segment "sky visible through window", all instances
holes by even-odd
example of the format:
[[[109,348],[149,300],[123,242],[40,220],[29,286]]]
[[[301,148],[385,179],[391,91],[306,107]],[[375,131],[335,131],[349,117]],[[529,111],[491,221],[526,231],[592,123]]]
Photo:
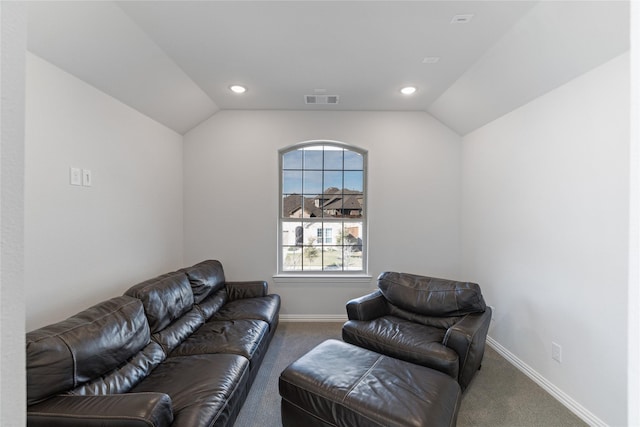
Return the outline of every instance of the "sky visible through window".
[[[345,189],[363,192],[363,162],[362,155],[356,152],[336,148],[328,146],[314,146],[289,152],[283,156],[283,194],[319,194],[329,188]]]

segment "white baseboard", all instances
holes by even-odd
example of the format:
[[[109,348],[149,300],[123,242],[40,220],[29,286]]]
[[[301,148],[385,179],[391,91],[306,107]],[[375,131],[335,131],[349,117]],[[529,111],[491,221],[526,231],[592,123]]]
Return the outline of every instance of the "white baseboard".
[[[346,315],[325,315],[313,314],[309,315],[301,314],[281,314],[279,318],[281,322],[340,322],[342,323],[347,321],[348,319]]]
[[[590,426],[597,427],[608,427],[608,425],[553,384],[536,371],[521,360],[492,338],[487,335],[487,343],[490,346],[510,363],[541,387],[572,412]]]

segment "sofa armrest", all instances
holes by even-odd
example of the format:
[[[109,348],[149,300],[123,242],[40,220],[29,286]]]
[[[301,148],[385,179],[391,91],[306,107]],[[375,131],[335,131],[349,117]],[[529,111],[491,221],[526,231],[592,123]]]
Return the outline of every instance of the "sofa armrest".
[[[266,281],[245,281],[243,282],[226,282],[226,288],[228,295],[230,301],[247,298],[262,297],[268,295],[268,285]]]
[[[446,333],[443,342],[444,345],[455,350],[459,356],[459,377],[458,381],[463,391],[464,390],[480,367],[484,353],[486,338],[491,319],[492,311],[488,306],[485,311],[481,313],[474,313],[466,315],[458,322],[449,328]]]
[[[389,308],[386,300],[380,291],[376,289],[376,291],[358,298],[348,301],[346,307],[349,320],[361,320],[368,321],[388,314]]]
[[[160,393],[131,393],[129,394],[81,396],[75,395],[59,395],[40,403],[27,407],[27,423],[29,427],[39,426],[56,427],[60,426],[77,427],[169,427],[173,421],[172,402],[168,395]]]

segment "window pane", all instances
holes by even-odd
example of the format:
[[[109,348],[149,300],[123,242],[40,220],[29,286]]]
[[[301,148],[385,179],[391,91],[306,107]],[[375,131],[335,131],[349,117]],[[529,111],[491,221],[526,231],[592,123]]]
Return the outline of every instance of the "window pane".
[[[338,218],[343,216],[343,197],[340,193],[326,199],[323,209],[323,213],[325,217],[331,217]]]
[[[363,156],[357,152],[346,150],[344,153],[344,170],[363,170]]]
[[[322,253],[321,246],[305,246],[303,249],[303,270],[322,270]]]
[[[322,147],[321,146],[315,147],[303,150],[304,154],[304,169],[310,169],[321,170],[323,166],[323,154]]]
[[[328,227],[325,227],[324,230],[324,244],[327,245],[333,244],[333,229]]]
[[[323,261],[322,266],[324,271],[338,271],[342,270],[342,247],[338,246],[325,246],[323,249]]]
[[[344,224],[344,228],[342,240],[342,245],[349,248],[355,252],[361,252],[363,243],[362,238],[362,223],[356,222],[350,222]]]
[[[305,170],[303,173],[303,193],[309,195],[313,195],[322,193],[322,171],[309,171]]]
[[[361,192],[364,190],[363,175],[363,171],[344,171],[344,188],[347,189]]]
[[[362,251],[356,251],[351,248],[353,247],[343,246],[343,270],[362,270],[363,266],[362,259]]]
[[[296,194],[292,195],[288,195],[283,197],[282,202],[282,218],[297,218],[308,217],[308,213],[302,209],[303,205],[303,196]]]
[[[344,194],[341,215],[343,217],[359,218],[363,216],[363,198],[361,193]]]
[[[283,263],[283,269],[286,271],[301,271],[303,266],[302,265],[302,255],[303,249],[299,247],[288,247],[284,246],[282,250],[283,250],[283,257],[282,255]]]
[[[322,192],[326,192],[330,189],[333,188],[341,192],[343,187],[343,171],[324,171],[324,191]]]
[[[282,227],[282,242],[283,246],[301,246],[303,242],[303,232],[302,223],[292,222],[283,222]]]
[[[302,154],[303,154],[302,150],[294,150],[288,152],[283,155],[283,169],[302,169]]]
[[[343,170],[343,156],[344,150],[340,149],[341,150],[326,150],[325,148],[324,155],[324,170]]]
[[[295,193],[300,194],[302,193],[302,171],[283,171],[283,178],[282,183],[283,187],[282,190],[283,194],[291,194]]]
[[[322,228],[322,222],[305,222],[303,225],[304,230],[303,239],[303,243],[305,246],[320,245],[322,242],[318,240],[319,232]]]

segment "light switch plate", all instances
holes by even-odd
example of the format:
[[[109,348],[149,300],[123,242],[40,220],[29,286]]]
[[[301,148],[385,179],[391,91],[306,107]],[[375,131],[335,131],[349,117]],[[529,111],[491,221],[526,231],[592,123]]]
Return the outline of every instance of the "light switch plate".
[[[70,185],[78,185],[76,186],[82,185],[82,171],[80,168],[70,167]]]
[[[83,169],[82,172],[82,185],[85,186],[92,186],[92,175],[91,170],[85,169]]]

